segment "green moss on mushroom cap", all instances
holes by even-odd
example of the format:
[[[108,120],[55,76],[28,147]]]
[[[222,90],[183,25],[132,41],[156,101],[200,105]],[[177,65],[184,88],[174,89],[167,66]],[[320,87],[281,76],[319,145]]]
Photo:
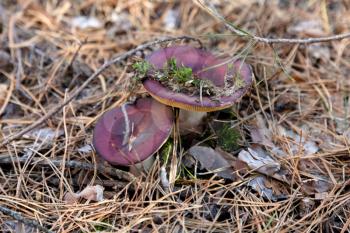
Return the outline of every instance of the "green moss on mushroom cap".
[[[157,100],[167,105],[191,111],[198,111],[207,112],[220,110],[231,106],[243,96],[249,88],[252,82],[252,73],[250,66],[241,61],[237,61],[226,64],[224,60],[217,58],[207,51],[187,46],[174,46],[158,50],[146,57],[146,61],[151,64],[152,68],[143,82],[145,89]],[[179,70],[184,71],[183,67],[187,68],[184,73],[193,76],[190,80],[198,80],[203,81],[214,94],[206,93],[202,91],[185,92],[177,90],[168,85],[164,85],[161,79],[157,78],[158,71],[165,73],[172,70]],[[175,72],[172,77],[177,77]],[[164,69],[165,66],[169,69]]]

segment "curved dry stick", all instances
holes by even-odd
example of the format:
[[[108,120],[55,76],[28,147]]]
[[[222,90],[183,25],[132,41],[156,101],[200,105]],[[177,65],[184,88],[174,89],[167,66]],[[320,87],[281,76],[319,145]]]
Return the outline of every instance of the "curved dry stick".
[[[52,166],[53,165],[58,167],[62,165],[64,163],[67,168],[75,168],[93,171],[95,169],[95,165],[93,164],[78,161],[72,160],[65,161],[60,159],[48,159],[43,160],[40,158],[33,158],[30,163],[34,165],[48,166]],[[106,166],[103,164],[96,164],[98,172],[112,176],[115,176],[122,180],[133,182],[136,180],[136,177],[131,174],[131,173],[111,167],[112,166]],[[0,164],[12,164],[13,162],[17,163],[21,163],[23,164],[27,162],[28,162],[28,158],[23,157],[19,158],[11,158],[10,156],[6,156],[8,157],[0,158]]]
[[[331,36],[314,38],[303,38],[299,39],[285,38],[266,38],[257,36],[244,31],[240,30],[226,21],[224,17],[217,11],[213,4],[208,1],[204,0],[195,0],[196,3],[210,14],[224,23],[227,28],[232,32],[239,36],[243,37],[247,37],[247,39],[248,39],[269,44],[278,43],[301,44],[307,44],[325,42],[350,38],[350,32]]]
[[[19,213],[7,208],[3,206],[0,206],[0,212],[4,213],[4,214],[9,216],[24,224],[33,228],[36,228],[42,232],[48,233],[52,233],[54,232],[42,226],[41,225],[40,223],[34,220],[28,219],[24,217]]]
[[[177,37],[172,37],[163,39],[159,39],[154,41],[143,44],[116,57],[104,64],[98,69],[68,98],[56,107],[48,112],[47,114],[37,120],[32,124],[19,132],[11,136],[9,136],[0,142],[0,147],[2,147],[14,140],[21,137],[25,134],[34,129],[43,123],[49,118],[55,114],[61,109],[72,101],[87,85],[99,75],[107,68],[113,64],[118,63],[135,54],[138,52],[146,49],[157,44],[177,40],[192,40],[197,41],[201,46],[201,42],[197,39],[189,36],[181,36]]]

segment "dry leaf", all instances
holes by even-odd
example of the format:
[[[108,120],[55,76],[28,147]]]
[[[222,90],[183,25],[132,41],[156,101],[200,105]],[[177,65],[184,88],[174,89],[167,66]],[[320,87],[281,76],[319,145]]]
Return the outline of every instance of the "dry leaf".
[[[302,190],[309,195],[314,195],[312,194],[319,195],[323,193],[326,193],[332,189],[334,185],[330,182],[326,181],[326,177],[325,176],[323,180],[320,174],[319,177],[320,175],[319,179],[315,180],[309,180],[304,182],[302,186]]]
[[[254,190],[258,192],[261,196],[273,201],[277,201],[282,198],[285,198],[286,196],[286,191],[284,190],[280,190],[276,189],[274,185],[272,185],[272,182],[268,181],[265,176],[257,176],[248,182],[248,186],[250,187]]]
[[[290,150],[292,154],[297,155],[295,154],[300,154],[301,148],[305,156],[314,154],[319,151],[319,147],[316,142],[309,137],[306,137],[309,131],[308,127],[306,126],[302,126],[302,136],[298,134],[291,130],[287,130],[280,126],[279,129],[279,134],[286,137],[290,138],[294,143],[290,143]]]
[[[314,207],[315,203],[314,200],[311,199],[307,197],[304,198],[303,197],[300,203],[300,209],[299,213],[301,217],[302,217],[310,213]]]
[[[78,201],[80,199],[78,198],[83,198],[87,200],[98,201],[102,201],[103,199],[103,195],[104,187],[103,187],[99,185],[94,185],[96,186],[88,186],[82,191],[78,193],[73,193],[67,192],[64,197],[64,201],[70,204],[71,204]]]
[[[254,126],[250,126],[249,129],[250,133],[253,143],[255,143],[271,147],[275,147],[275,146],[271,139],[272,139],[272,134],[271,130],[266,127],[266,123],[262,116],[259,113],[256,117],[255,125]]]
[[[234,180],[235,180],[234,172],[231,166],[230,167],[230,162],[225,159],[222,154],[209,147],[201,146],[194,146],[189,149],[189,152],[193,157],[199,161],[201,165],[201,169],[206,169],[209,171],[213,171],[218,170],[217,175],[223,178]]]
[[[248,166],[245,162],[238,159],[238,158],[227,152],[218,147],[214,150],[219,153],[220,153],[222,157],[226,159],[230,164],[234,171],[237,176],[237,178],[248,174],[249,167]]]
[[[290,176],[290,171],[282,167],[281,166],[279,162],[274,159],[274,158],[267,154],[265,150],[258,146],[254,146],[253,148],[248,148],[248,151],[243,150],[239,153],[238,158],[239,159],[247,164],[248,167],[263,174],[270,176],[280,181],[282,181],[289,184],[290,180],[286,177]]]
[[[280,163],[276,161],[262,150],[263,149],[258,149],[254,150],[248,147],[247,151],[245,150],[240,151],[238,158],[242,161],[246,162],[248,166],[252,169],[269,176],[273,176],[276,173],[281,169]]]

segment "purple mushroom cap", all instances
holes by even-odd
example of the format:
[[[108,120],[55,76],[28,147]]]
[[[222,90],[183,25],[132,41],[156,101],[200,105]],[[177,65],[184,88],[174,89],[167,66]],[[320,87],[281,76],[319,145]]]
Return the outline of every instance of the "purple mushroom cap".
[[[218,99],[213,99],[208,96],[190,95],[183,93],[173,91],[166,87],[156,80],[151,78],[146,79],[143,83],[144,87],[152,96],[152,97],[165,104],[175,107],[177,107],[192,111],[203,111],[208,112],[223,109],[231,106],[241,98],[251,86],[253,74],[249,65],[239,60],[225,64],[225,60],[217,58],[209,52],[204,50],[188,46],[173,46],[158,50],[146,57],[146,60],[153,65],[155,69],[161,70],[166,65],[168,60],[172,58],[176,59],[178,65],[180,65],[192,68],[192,73],[200,79],[205,79],[209,80],[218,87],[224,87],[225,79],[240,77],[243,81],[243,85],[228,96],[222,96]]]
[[[125,112],[121,107],[115,108],[103,114],[98,121],[93,132],[93,145],[99,155],[111,164],[118,165],[127,166],[139,163],[151,156],[160,148],[170,135],[173,124],[173,113],[171,108],[156,101],[151,98],[138,99],[135,104],[129,104],[125,105]],[[129,130],[126,129],[129,124]],[[125,116],[127,113],[127,120]]]

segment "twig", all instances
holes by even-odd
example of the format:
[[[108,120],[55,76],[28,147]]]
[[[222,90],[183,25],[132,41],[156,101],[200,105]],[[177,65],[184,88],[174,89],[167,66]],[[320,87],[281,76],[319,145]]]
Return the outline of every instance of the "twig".
[[[67,161],[59,160],[54,160],[50,159],[44,160],[40,158],[32,158],[32,160],[31,164],[38,164],[44,166],[49,166],[53,164],[54,165],[58,167],[62,165],[65,161],[65,167],[72,168],[76,168],[88,170],[93,170],[95,169],[94,164],[87,163],[71,160]],[[118,177],[120,179],[132,182],[136,180],[136,176],[135,178],[131,173],[111,167],[106,166],[102,164],[97,164],[97,170],[101,173],[105,173],[109,175]],[[29,159],[24,157],[20,158],[14,158],[6,157],[4,158],[0,158],[0,164],[26,163]]]
[[[0,148],[6,145],[10,142],[16,139],[21,137],[25,134],[39,126],[65,106],[71,102],[87,85],[99,75],[107,68],[112,65],[120,62],[140,51],[144,50],[148,48],[157,44],[177,40],[182,40],[184,39],[197,41],[201,44],[199,40],[195,38],[187,36],[181,36],[177,37],[173,37],[162,39],[160,39],[140,45],[139,46],[120,55],[114,58],[103,65],[92,74],[79,88],[64,101],[51,110],[45,115],[37,120],[32,124],[19,132],[11,136],[9,136],[0,143]]]
[[[94,179],[93,185],[100,185],[104,187],[113,187],[113,189],[123,189],[127,187],[129,189],[133,191],[135,191],[135,187],[133,185],[129,185],[129,182],[115,179],[110,179],[106,180],[100,179],[96,179],[95,181]],[[82,180],[76,177],[72,177],[70,180],[72,186],[91,185],[91,180],[84,179]],[[52,177],[48,179],[48,183],[49,182],[54,185],[58,185],[59,184],[61,179],[60,178]]]
[[[21,214],[7,208],[2,206],[0,206],[0,211],[5,214],[28,226],[39,229],[41,232],[52,233],[54,232],[52,231],[51,231],[44,227],[40,225],[40,223],[34,220],[32,220],[24,218]]]
[[[78,43],[78,47],[75,51],[69,63],[66,67],[63,73],[65,74],[68,68],[72,66],[74,61],[75,61],[78,55],[80,50],[81,50],[82,46],[86,44],[87,43],[87,39],[86,37],[83,41]]]
[[[314,43],[327,42],[336,40],[340,40],[348,38],[350,38],[350,32],[331,36],[314,38],[303,38],[299,39],[287,38],[270,38],[260,37],[239,29],[233,25],[227,22],[223,16],[218,12],[212,3],[206,0],[196,0],[195,2],[210,14],[224,23],[227,28],[232,32],[239,36],[248,38],[248,39],[270,44],[277,43],[300,44],[309,44]]]

